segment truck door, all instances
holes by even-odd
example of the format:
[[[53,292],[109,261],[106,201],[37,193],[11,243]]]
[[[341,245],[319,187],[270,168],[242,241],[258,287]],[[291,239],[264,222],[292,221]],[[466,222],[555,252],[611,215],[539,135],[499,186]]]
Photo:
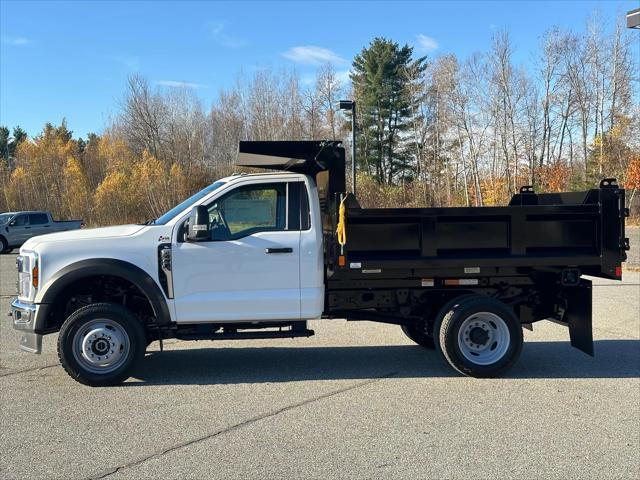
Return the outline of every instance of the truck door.
[[[31,228],[29,221],[28,214],[21,214],[15,216],[9,224],[9,240],[12,246],[19,246],[23,244],[28,239],[31,237]]]
[[[174,243],[173,266],[173,279],[176,316],[178,323],[191,323],[217,321],[280,320],[300,319],[300,231],[299,190],[293,188],[290,183],[282,181],[241,185],[207,205],[211,224],[211,240],[199,242],[178,241]],[[297,198],[291,193],[298,191]]]

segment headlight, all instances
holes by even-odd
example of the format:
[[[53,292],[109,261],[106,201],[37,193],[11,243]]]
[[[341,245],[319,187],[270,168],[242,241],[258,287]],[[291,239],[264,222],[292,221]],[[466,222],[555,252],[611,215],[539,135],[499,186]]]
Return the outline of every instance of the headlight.
[[[20,299],[27,302],[33,302],[35,298],[40,279],[39,264],[39,258],[37,253],[33,252],[28,252],[18,256],[16,262],[18,270],[18,279],[17,292]]]

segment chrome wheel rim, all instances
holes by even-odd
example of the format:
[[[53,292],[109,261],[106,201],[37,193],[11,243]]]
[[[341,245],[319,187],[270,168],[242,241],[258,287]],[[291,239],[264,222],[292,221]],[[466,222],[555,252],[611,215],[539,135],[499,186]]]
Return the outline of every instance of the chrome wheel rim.
[[[490,365],[499,361],[506,353],[510,344],[510,334],[508,326],[504,320],[499,316],[490,312],[478,312],[471,315],[463,321],[458,334],[458,346],[461,353],[468,361],[478,365]]]
[[[108,319],[96,319],[82,326],[74,335],[72,348],[74,357],[81,367],[92,373],[101,374],[107,374],[116,370],[124,364],[127,358],[130,347],[130,340],[127,333],[120,324]]]

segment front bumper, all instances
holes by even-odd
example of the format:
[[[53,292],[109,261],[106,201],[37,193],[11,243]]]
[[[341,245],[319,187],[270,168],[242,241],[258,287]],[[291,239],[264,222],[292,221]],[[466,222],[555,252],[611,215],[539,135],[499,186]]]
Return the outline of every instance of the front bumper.
[[[36,325],[36,319],[38,315],[40,306],[35,304],[28,304],[20,302],[16,297],[11,304],[11,310],[9,314],[13,320],[13,327],[21,332],[20,344],[20,348],[28,352],[37,354],[41,353],[42,347],[42,335],[35,333]]]

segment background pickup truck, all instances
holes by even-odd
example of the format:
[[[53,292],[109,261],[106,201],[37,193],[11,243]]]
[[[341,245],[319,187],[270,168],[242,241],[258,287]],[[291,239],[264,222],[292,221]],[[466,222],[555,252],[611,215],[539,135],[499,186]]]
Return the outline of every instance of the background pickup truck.
[[[21,331],[20,348],[33,353],[41,352],[42,336],[59,331],[58,351],[62,366],[76,381],[93,386],[117,384],[132,375],[150,343],[167,339],[200,340],[288,338],[312,336],[306,321],[314,319],[386,322],[397,325],[415,344],[439,350],[444,360],[460,373],[480,378],[502,375],[517,361],[523,346],[522,328],[547,319],[568,327],[571,345],[593,356],[591,281],[583,275],[620,280],[629,242],[625,235],[624,191],[614,179],[603,179],[598,187],[584,192],[535,193],[532,187],[523,187],[507,206],[450,208],[362,208],[354,195],[346,192],[344,149],[336,142],[321,142],[240,142],[237,165],[277,171],[257,174],[239,174],[218,180],[150,223],[60,233],[32,238],[23,245],[17,258],[18,296],[12,303],[13,325]]]
[[[50,212],[40,211],[22,211],[14,212],[0,213],[0,253],[7,253],[25,243],[29,238],[40,235],[57,232],[79,229],[84,226],[82,220],[58,221],[54,221]]]

